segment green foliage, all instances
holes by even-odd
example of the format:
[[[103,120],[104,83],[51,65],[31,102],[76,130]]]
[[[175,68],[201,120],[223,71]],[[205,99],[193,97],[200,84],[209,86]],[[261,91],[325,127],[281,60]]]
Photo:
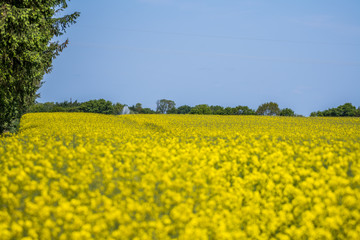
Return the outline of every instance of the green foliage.
[[[137,103],[134,105],[129,107],[130,111],[133,113],[137,114],[141,113],[141,112],[143,108],[142,109],[142,105],[141,103]]]
[[[112,114],[117,115],[121,114],[122,113],[122,109],[123,109],[125,105],[118,103],[114,104],[113,105],[113,109]]]
[[[353,117],[360,116],[360,108],[356,109],[357,108],[350,103],[346,103],[343,105],[341,105],[336,108],[331,108],[327,110],[323,111],[312,112],[310,115],[312,117]]]
[[[142,109],[142,104],[141,103],[137,103],[134,107],[134,111],[138,112],[139,114],[141,112],[143,108]]]
[[[210,106],[211,112],[211,114],[216,115],[224,115],[224,109],[223,107],[218,105],[214,106],[212,106],[214,105]]]
[[[177,108],[177,114],[189,114],[192,108],[190,106],[186,105],[183,105]]]
[[[109,114],[120,115],[124,105],[119,103],[113,104],[109,101],[105,101],[103,98],[99,100],[93,100],[82,103],[77,101],[73,102],[72,101],[56,102],[37,103],[29,107],[28,112],[93,112]]]
[[[205,104],[200,104],[202,105],[198,105],[193,108],[192,108],[190,113],[195,114],[204,114],[223,115],[255,115],[255,111],[251,109],[246,106],[238,106],[234,108],[230,107],[223,108],[222,106],[217,105],[213,106],[209,106]],[[209,111],[210,108],[210,113]]]
[[[83,112],[97,113],[108,114],[112,114],[113,112],[113,106],[111,102],[103,99],[98,99],[100,100],[92,100],[82,103],[79,109]]]
[[[28,110],[28,112],[53,112],[53,107],[54,109],[55,105],[53,102],[47,102],[45,103],[37,103],[33,105],[30,106]]]
[[[149,108],[142,108],[141,112],[139,113],[144,114],[154,114],[157,113],[153,110]]]
[[[58,18],[56,16],[68,6],[66,0],[47,0],[39,1],[17,0],[3,0],[0,4],[0,133],[10,129],[13,122],[26,112],[27,108],[34,103],[37,96],[36,91],[40,88],[42,79],[45,73],[50,73],[52,66],[52,61],[68,44],[67,39],[64,43],[54,42],[50,40],[63,34],[68,26],[74,23],[79,14],[78,12]]]
[[[206,104],[199,104],[201,105],[197,105],[191,109],[190,114],[195,114],[208,115],[212,114],[211,108]]]
[[[36,103],[32,105],[28,108],[27,112],[78,112],[80,111],[79,108],[81,104],[82,103],[76,102],[78,101],[72,102],[64,101],[64,102],[57,103],[59,102],[54,103],[52,102],[40,103]]]
[[[224,115],[237,115],[237,110],[234,108],[230,107],[226,107],[225,109],[224,107]]]
[[[157,101],[157,107],[156,112],[164,114],[169,113],[174,113],[175,111],[175,102],[171,100],[162,99]]]
[[[174,107],[170,108],[167,112],[167,114],[177,114],[177,110],[176,107]]]
[[[67,109],[79,107],[82,104],[80,103],[76,100],[74,102],[70,101],[71,102],[66,101],[57,103],[54,104],[57,106],[62,107]]]
[[[356,116],[357,112],[357,111],[356,107],[351,104],[352,103],[345,103],[345,104],[338,107],[337,107],[339,114],[339,116],[349,116],[353,117]]]
[[[282,108],[279,115],[282,116],[295,116],[295,113],[292,109],[288,108],[284,108],[283,110]]]
[[[71,102],[73,101],[56,102],[36,103],[29,108],[28,112],[94,112],[99,113],[120,115],[125,105],[119,103],[113,104],[109,101],[105,101],[103,98],[99,100],[93,100],[83,103],[77,101]],[[214,106],[209,106],[205,104],[201,104],[194,107],[186,105],[181,106],[178,108],[172,108],[167,111],[168,114],[202,114],[225,115],[256,115],[256,111],[246,106],[228,107],[224,108],[218,105]],[[336,108],[332,108],[324,111],[312,112],[310,116],[312,117],[321,116],[345,116],[360,117],[360,106],[357,110],[351,103],[347,103]],[[143,108],[141,102],[129,107],[131,114],[152,114],[161,113],[148,108]],[[295,114],[293,110],[289,108],[280,109],[279,116],[283,116],[304,117],[301,115]],[[16,129],[16,121],[13,121],[14,126],[10,129]]]
[[[9,129],[7,131],[11,133],[17,133],[20,127],[20,119],[14,119],[11,124]]]
[[[320,112],[311,112],[310,117],[314,117],[318,116],[318,113]]]
[[[355,117],[360,117],[360,107],[358,107],[357,111],[356,109]]]
[[[137,104],[130,107],[129,108],[131,112],[131,113],[138,114],[152,114],[156,113],[155,111],[149,108],[143,108],[141,103],[137,103]]]
[[[261,105],[260,105],[256,111],[256,114],[259,115],[276,116],[280,114],[280,109],[277,103],[271,102],[267,102],[269,103],[265,103]]]
[[[244,106],[239,106],[235,107],[236,116],[237,115],[256,115],[256,114],[255,110],[248,108],[250,107]]]

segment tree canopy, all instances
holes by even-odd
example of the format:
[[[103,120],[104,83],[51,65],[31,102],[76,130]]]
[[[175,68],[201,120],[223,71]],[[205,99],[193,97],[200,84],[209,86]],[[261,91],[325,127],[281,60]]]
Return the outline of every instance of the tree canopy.
[[[80,111],[84,112],[99,113],[108,114],[112,114],[113,112],[113,104],[109,101],[107,101],[103,99],[98,99],[100,100],[92,100],[85,102],[80,105]]]
[[[284,108],[283,110],[282,108],[279,114],[281,116],[295,116],[295,113],[292,109],[288,108]]]
[[[254,110],[249,108],[250,107],[244,106],[238,106],[234,109],[236,109],[236,115],[254,115],[257,113]]]
[[[256,114],[260,115],[275,116],[280,114],[280,110],[278,104],[273,102],[268,102],[259,106],[257,110],[256,109]]]
[[[157,107],[156,112],[164,114],[167,113],[176,113],[174,112],[175,108],[175,104],[176,105],[174,101],[165,99],[162,99],[157,101]]]
[[[346,103],[344,104],[339,106],[335,108],[331,108],[327,110],[323,111],[312,112],[310,116],[314,117],[318,116],[319,117],[353,117],[360,116],[360,108],[356,109],[357,108],[350,103]]]
[[[200,114],[207,115],[212,114],[211,108],[206,104],[200,104],[198,105],[197,105],[191,109],[190,114]]]
[[[53,38],[60,36],[66,32],[66,28],[75,23],[80,14],[77,12],[60,17],[56,17],[59,13],[67,8],[67,0],[45,0],[39,1],[17,0],[3,0],[0,4],[0,133],[10,128],[12,122],[20,117],[30,105],[34,103],[36,98],[36,92],[40,87],[44,74],[49,73],[52,68],[52,61],[68,45],[68,39],[64,42],[52,41]]]
[[[180,114],[186,114],[190,113],[190,112],[192,108],[193,107],[191,107],[187,105],[183,105],[177,108],[177,113]]]

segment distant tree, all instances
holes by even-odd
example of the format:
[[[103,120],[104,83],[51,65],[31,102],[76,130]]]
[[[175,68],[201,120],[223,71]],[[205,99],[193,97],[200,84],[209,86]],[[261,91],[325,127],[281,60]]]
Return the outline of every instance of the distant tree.
[[[259,106],[256,112],[257,115],[264,115],[271,116],[275,116],[280,114],[280,110],[278,104],[273,102],[267,102],[269,103],[265,103]]]
[[[156,112],[149,108],[143,108],[141,103],[137,103],[137,104],[130,107],[129,108],[131,112],[131,113],[140,114],[152,114],[156,113]]]
[[[317,117],[318,115],[317,114],[319,113],[315,112],[311,112],[310,115],[310,117]]]
[[[358,107],[358,109],[356,111],[355,115],[356,117],[360,117],[360,107]]]
[[[218,105],[214,106],[212,106],[214,105],[210,106],[211,112],[211,114],[216,115],[224,115],[224,109],[223,107]]]
[[[149,108],[142,108],[141,112],[139,113],[144,114],[154,114],[157,113],[153,110]]]
[[[27,112],[79,112],[81,103],[77,102],[78,101],[73,102],[69,102],[65,101],[64,102],[56,103],[51,102],[41,103],[36,103],[32,105],[28,108]]]
[[[136,108],[135,105],[131,105],[133,106],[128,106],[129,109],[131,114],[136,114],[139,112],[136,112]]]
[[[71,101],[57,102],[56,101],[55,105],[60,107],[69,108],[79,107],[82,104],[80,103],[76,100],[75,101],[69,100]]]
[[[355,106],[354,106],[350,103],[346,103],[343,105],[341,105],[337,107],[339,114],[339,116],[347,116],[352,117],[356,116],[356,114],[357,110]]]
[[[167,114],[177,114],[177,108],[175,107],[172,108],[167,111]]]
[[[250,107],[244,106],[239,106],[235,107],[236,116],[237,115],[254,115],[256,114],[255,110],[248,108]]]
[[[134,111],[138,113],[142,113],[141,112],[143,108],[142,109],[142,104],[140,103],[136,103],[136,105],[134,107]]]
[[[199,104],[201,105],[197,105],[191,109],[190,114],[194,114],[207,115],[211,114],[212,112],[210,108],[207,104]]]
[[[55,103],[55,107],[54,107],[53,111],[58,112],[78,112],[81,105],[81,103],[76,100],[73,102],[71,99],[70,101],[58,102]]]
[[[174,110],[176,104],[175,103],[175,102],[171,100],[162,99],[157,101],[157,107],[156,112],[164,114],[168,113],[168,111],[173,111],[173,108]]]
[[[313,112],[309,115],[312,117],[320,117],[324,116],[322,111],[316,111],[318,112]]]
[[[80,107],[80,110],[84,112],[97,113],[108,114],[112,114],[113,112],[113,106],[111,102],[103,99],[98,99],[100,100],[92,100],[82,103]]]
[[[352,117],[359,116],[360,114],[359,109],[358,109],[350,103],[346,103],[343,105],[341,105],[335,108],[332,108],[322,111],[313,112],[309,115],[312,117],[323,117],[321,116],[328,117]]]
[[[117,115],[121,114],[123,109],[125,105],[118,103],[114,103],[112,109],[113,109],[112,114]]]
[[[37,103],[33,105],[32,105],[28,108],[28,112],[53,112],[53,108],[55,107],[55,103],[51,102],[47,102],[45,103]]]
[[[46,0],[39,1],[17,0],[4,0],[0,2],[0,134],[9,128],[15,120],[20,118],[35,101],[37,96],[36,92],[40,87],[43,76],[51,71],[53,59],[60,54],[67,45],[68,41],[61,43],[52,40],[64,33],[67,27],[74,23],[79,14],[78,12],[59,17],[59,13],[67,8],[67,0],[56,0],[52,1]]]
[[[191,107],[187,105],[184,105],[177,108],[177,113],[180,114],[186,114],[190,113],[191,109],[192,109]]]
[[[292,109],[288,108],[284,108],[283,110],[282,108],[279,115],[282,116],[295,116],[295,113]]]
[[[224,115],[237,115],[237,109],[235,108],[230,107],[226,107],[225,109],[224,107]]]

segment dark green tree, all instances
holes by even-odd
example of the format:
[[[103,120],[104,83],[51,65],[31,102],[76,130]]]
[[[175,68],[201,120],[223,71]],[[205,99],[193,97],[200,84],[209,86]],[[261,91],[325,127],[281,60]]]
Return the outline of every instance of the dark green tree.
[[[310,115],[310,117],[317,117],[318,116],[318,112],[311,112]]]
[[[177,113],[180,114],[186,114],[190,113],[190,112],[192,108],[190,106],[186,105],[183,105],[177,108]]]
[[[141,112],[139,113],[144,114],[154,114],[157,113],[153,110],[149,108],[142,108]]]
[[[177,108],[175,107],[171,108],[167,111],[167,114],[177,114]]]
[[[92,100],[82,103],[79,109],[83,112],[96,113],[108,114],[112,114],[114,109],[113,108],[113,104],[109,101],[107,101],[103,99],[98,99],[100,100]]]
[[[81,105],[81,103],[76,100],[73,102],[71,99],[69,103],[68,101],[60,102],[58,103],[57,101],[55,104],[55,108],[52,110],[56,111],[71,112],[78,112]]]
[[[224,115],[224,109],[223,107],[218,105],[214,106],[212,106],[214,105],[210,106],[211,112],[211,114],[216,115]]]
[[[67,8],[67,1],[65,0],[2,0],[0,3],[0,134],[9,129],[13,121],[20,118],[30,105],[34,103],[37,96],[36,92],[40,87],[44,74],[50,72],[52,67],[52,60],[68,45],[68,40],[62,43],[51,40],[65,33],[66,28],[73,24],[79,16],[78,11],[61,17],[57,17],[61,11]]]
[[[226,107],[225,109],[224,107],[224,115],[237,115],[237,109],[235,108],[230,107]]]
[[[51,102],[46,102],[44,103],[38,103],[34,104],[29,107],[28,112],[53,112],[53,110],[55,107],[56,106],[55,103]]]
[[[257,116],[258,115],[276,116],[280,114],[280,110],[278,104],[273,102],[268,102],[259,106],[256,112]]]
[[[282,108],[279,115],[282,116],[295,116],[295,113],[292,109],[288,108],[284,108],[283,110]]]
[[[162,99],[157,101],[157,107],[156,112],[164,114],[168,113],[169,111],[172,112],[174,111],[175,105],[176,105],[174,101],[165,99]]]
[[[206,104],[199,104],[201,105],[197,105],[191,109],[190,114],[208,115],[212,114],[211,108]]]
[[[138,103],[135,105],[128,108],[134,113],[141,114],[152,114],[156,113],[156,112],[149,108],[143,108],[141,103]]]
[[[346,103],[343,105],[341,105],[337,107],[339,114],[339,116],[347,116],[352,117],[356,116],[357,110],[355,106],[354,106],[350,103]]]
[[[236,111],[235,110],[236,114],[237,115],[254,115],[256,114],[255,110],[248,108],[250,107],[244,106],[239,106],[235,107]]]
[[[358,109],[356,111],[355,115],[356,117],[360,117],[360,107],[358,107]]]
[[[136,103],[136,105],[131,107],[130,110],[131,108],[134,112],[138,113],[142,113],[141,112],[143,108],[142,109],[142,104],[140,103]]]
[[[350,103],[346,103],[344,104],[339,106],[335,108],[332,108],[322,111],[313,112],[309,115],[312,117],[355,117],[360,115],[360,110],[358,109]]]
[[[121,114],[122,110],[124,107],[124,105],[119,103],[114,103],[112,109],[113,107],[113,111],[112,114],[117,115]]]

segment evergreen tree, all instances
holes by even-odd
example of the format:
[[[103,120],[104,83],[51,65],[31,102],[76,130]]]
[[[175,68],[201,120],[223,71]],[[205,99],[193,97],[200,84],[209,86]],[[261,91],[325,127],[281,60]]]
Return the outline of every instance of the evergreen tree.
[[[2,0],[0,4],[0,133],[8,130],[16,119],[19,119],[29,106],[35,102],[36,92],[41,85],[44,74],[50,72],[52,67],[52,60],[68,45],[68,40],[62,43],[50,40],[65,33],[65,29],[70,25],[74,23],[79,16],[78,12],[60,17],[55,17],[62,11],[67,8],[67,0],[34,0],[30,1],[26,0]]]

